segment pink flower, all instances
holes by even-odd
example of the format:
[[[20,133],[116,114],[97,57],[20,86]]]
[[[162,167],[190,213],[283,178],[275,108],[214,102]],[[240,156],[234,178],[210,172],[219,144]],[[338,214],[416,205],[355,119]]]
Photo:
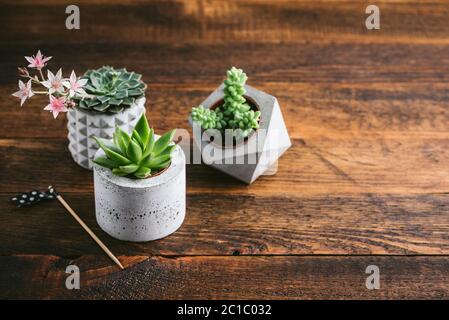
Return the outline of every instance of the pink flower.
[[[88,94],[85,91],[82,87],[86,84],[88,80],[86,79],[77,79],[75,72],[72,69],[72,72],[70,76],[69,81],[64,81],[63,84],[65,87],[69,89],[69,97],[71,97],[77,94],[83,96]]]
[[[19,81],[19,91],[16,92],[12,94],[12,95],[21,99],[21,101],[20,105],[22,106],[23,104],[26,100],[27,99],[33,96],[34,94],[31,87],[31,80],[28,81],[26,85],[20,80]]]
[[[50,103],[43,109],[46,110],[47,110],[53,113],[54,118],[56,118],[60,112],[67,112],[68,110],[65,105],[66,99],[64,96],[57,98],[51,95],[50,96]]]
[[[62,69],[59,69],[56,75],[55,75],[49,70],[47,70],[47,75],[48,79],[45,81],[41,82],[42,85],[49,89],[49,94],[52,94],[56,92],[61,93],[63,92],[64,88],[63,89]]]
[[[46,62],[50,60],[53,57],[46,57],[41,54],[40,49],[35,56],[30,56],[32,57],[25,56],[25,59],[30,63],[28,66],[28,67],[33,68],[40,70],[46,66]]]

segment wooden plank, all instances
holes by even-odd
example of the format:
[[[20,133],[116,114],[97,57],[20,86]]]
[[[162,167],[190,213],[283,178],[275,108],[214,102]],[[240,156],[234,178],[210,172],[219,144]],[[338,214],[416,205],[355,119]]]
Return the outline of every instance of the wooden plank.
[[[45,54],[54,56],[49,66],[55,73],[59,67],[68,72],[73,69],[79,74],[90,68],[97,68],[106,64],[129,69],[143,74],[143,79],[151,85],[160,83],[173,85],[172,92],[164,98],[169,98],[185,85],[202,85],[209,93],[222,81],[226,70],[235,65],[245,70],[249,76],[248,83],[257,86],[273,83],[284,83],[284,89],[297,82],[311,84],[324,83],[332,84],[341,83],[381,83],[396,84],[411,82],[416,84],[431,83],[447,83],[449,79],[449,65],[445,61],[449,52],[449,46],[445,45],[355,43],[351,44],[325,43],[310,43],[304,44],[286,43],[278,44],[273,48],[273,44],[233,44],[231,51],[229,44],[199,44],[195,45],[161,44],[105,44],[100,46],[95,44],[87,44],[73,45],[44,42],[37,44],[21,44],[12,42],[5,44],[0,43],[0,52],[2,52],[0,84],[17,85],[17,71],[15,67],[28,65],[23,55],[33,55],[39,48]]]
[[[65,7],[72,3],[68,1],[45,0],[38,3],[32,1],[8,2],[2,0],[0,14],[0,28],[2,32],[1,42],[40,43],[45,34],[47,42],[76,44],[81,43],[225,43],[233,42],[244,43],[320,42],[411,43],[426,43],[445,44],[449,43],[447,20],[449,7],[445,1],[419,2],[415,1],[412,6],[408,2],[384,1],[375,3],[381,8],[381,30],[368,31],[364,24],[366,18],[365,9],[372,2],[368,1],[256,1],[245,0],[241,1],[150,1],[146,2],[118,1],[78,1],[81,13],[81,29],[70,33],[65,28]]]
[[[447,137],[446,132],[449,119],[449,85],[445,83],[399,83],[395,84],[383,83],[327,83],[313,84],[280,82],[280,83],[263,83],[257,88],[277,96],[291,137],[295,139],[307,139],[310,135],[322,136],[349,135],[351,139],[363,138],[367,135],[402,136],[405,131],[407,135],[428,136],[432,133],[439,134],[439,137]],[[16,83],[7,85],[0,85],[0,138],[61,138],[67,135],[65,114],[54,120],[49,113],[41,110],[47,101],[41,97],[35,97],[20,108],[18,99],[10,95],[15,89]],[[214,89],[214,82],[207,85],[201,84],[180,85],[149,83],[146,106],[148,118],[157,131],[164,131],[174,127],[191,130],[186,120],[192,107],[200,104]],[[223,79],[218,79],[214,81],[217,86]],[[12,74],[10,79],[17,78]]]
[[[127,266],[126,271],[120,271],[102,256],[84,256],[77,258],[62,258],[54,256],[18,256],[0,257],[0,298],[65,299],[447,299],[449,295],[449,257],[380,257],[376,256],[342,257],[273,256],[257,257],[222,257],[218,256],[202,257],[119,257]],[[80,290],[66,290],[65,283],[67,276],[65,269],[70,263],[80,267]],[[378,265],[380,272],[380,290],[368,290],[365,284],[367,275],[365,271],[368,265]]]
[[[222,192],[187,196],[187,212],[185,222],[179,230],[165,239],[147,243],[129,243],[112,239],[100,229],[95,220],[93,194],[64,194],[64,198],[116,255],[217,255],[248,254],[449,254],[449,240],[447,236],[449,225],[447,213],[449,209],[449,194],[415,195],[378,195],[372,194],[358,195],[288,196],[273,196],[233,195]],[[25,208],[15,208],[7,201],[9,194],[2,194],[0,205],[0,225],[6,226],[0,229],[0,255],[23,254],[52,254],[60,256],[69,256],[102,253],[98,248],[57,202],[48,202]]]
[[[445,161],[449,156],[449,137],[444,133],[419,133],[399,134],[365,133],[358,136],[356,132],[342,133],[335,131],[325,134],[318,131],[305,130],[303,139],[293,139],[293,146],[279,161],[278,172],[274,175],[264,176],[249,186],[219,172],[200,164],[188,164],[187,177],[188,192],[192,194],[208,192],[259,195],[310,195],[335,193],[350,194],[377,193],[388,194],[443,193],[449,190],[449,175]],[[83,169],[74,163],[67,149],[68,140],[63,139],[0,139],[0,155],[5,163],[0,169],[0,178],[9,183],[0,185],[0,192],[18,192],[51,184],[57,186],[63,192],[80,192],[93,190],[92,172]],[[31,166],[30,159],[36,164]]]

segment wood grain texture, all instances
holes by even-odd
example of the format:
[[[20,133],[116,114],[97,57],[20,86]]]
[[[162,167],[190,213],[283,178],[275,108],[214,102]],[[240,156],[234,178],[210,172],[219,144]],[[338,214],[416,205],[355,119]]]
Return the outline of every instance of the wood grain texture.
[[[86,256],[75,258],[65,258],[37,255],[0,257],[0,297],[5,298],[78,299],[249,299],[427,299],[446,299],[449,295],[449,258],[445,256],[439,257],[302,257],[296,256],[218,257],[214,256],[204,257],[119,257],[127,268],[121,272],[102,256]],[[67,276],[65,269],[68,264],[79,264],[81,277],[80,290],[66,290],[65,283]],[[381,290],[367,290],[365,285],[366,277],[365,270],[367,266],[373,264],[379,266],[381,277]]]
[[[160,1],[101,0],[77,2],[81,10],[81,30],[66,30],[64,25],[68,1],[0,1],[0,298],[193,298],[323,298],[448,298],[449,212],[449,62],[448,1],[377,1],[381,11],[381,30],[367,31],[364,26],[366,1],[342,1],[182,0]],[[294,146],[280,159],[277,175],[262,177],[249,187],[204,165],[187,166],[187,217],[179,232],[157,242],[135,244],[118,241],[104,234],[95,222],[92,173],[77,166],[69,157],[65,117],[55,120],[42,110],[46,99],[35,98],[19,109],[17,100],[9,95],[17,89],[17,67],[27,64],[22,56],[33,54],[39,49],[53,57],[50,67],[80,72],[106,64],[138,71],[148,85],[146,114],[158,133],[174,127],[190,130],[186,119],[191,107],[200,103],[222,82],[225,70],[234,64],[249,73],[249,84],[277,96]],[[7,200],[16,193],[50,185],[55,185],[74,209],[129,268],[121,274],[55,201],[23,209],[15,209]],[[82,269],[82,290],[75,292],[64,290],[65,266],[74,262]],[[364,286],[366,265],[375,263],[381,267],[382,291],[368,291]]]
[[[260,89],[276,96],[280,104],[291,136],[298,139],[311,134],[328,135],[347,135],[352,134],[354,138],[361,138],[367,134],[400,135],[405,132],[409,135],[433,134],[437,137],[444,137],[446,126],[449,120],[448,83],[430,83],[422,79],[423,83],[398,83],[390,84],[364,83],[342,84],[334,83],[308,84],[295,82],[291,83],[285,82],[254,84]],[[200,104],[222,81],[222,72],[217,71],[217,75],[210,85],[194,84],[155,84],[148,82],[150,88],[147,94],[147,113],[150,121],[159,132],[174,126],[189,129],[186,119],[192,106]],[[35,138],[62,138],[67,132],[64,116],[55,121],[39,108],[47,101],[41,97],[28,101],[20,109],[15,98],[9,95],[15,90],[15,82],[8,85],[0,85],[1,121],[0,134],[1,138],[26,138],[33,134]],[[21,131],[14,127],[15,121],[21,125]],[[11,78],[15,80],[15,75],[11,73]]]
[[[323,136],[314,131],[303,139],[292,139],[293,147],[279,161],[277,174],[264,176],[250,186],[246,185],[219,172],[200,164],[189,164],[187,172],[188,193],[225,192],[235,194],[270,195],[283,195],[296,196],[301,195],[338,193],[351,194],[377,193],[382,194],[408,194],[445,193],[449,188],[447,165],[445,161],[449,155],[449,138],[444,134],[417,134],[388,136],[380,134],[358,136],[339,134]],[[6,163],[0,169],[0,173],[8,184],[0,185],[0,192],[18,192],[28,189],[45,187],[50,184],[57,186],[61,192],[80,192],[93,190],[92,173],[83,169],[75,164],[67,150],[67,139],[0,139],[0,154]],[[34,172],[30,173],[30,157],[40,164],[32,168]]]
[[[284,0],[270,1],[256,0],[222,1],[218,0],[142,1],[94,1],[84,0],[76,2],[83,16],[81,30],[68,37],[64,27],[66,6],[73,3],[69,1],[48,0],[37,3],[31,0],[12,3],[6,0],[2,0],[2,9],[0,16],[4,32],[3,41],[12,41],[20,43],[36,43],[41,41],[39,37],[44,30],[49,41],[56,43],[142,43],[155,41],[161,43],[227,43],[231,42],[246,43],[274,43],[291,42],[296,43],[323,42],[401,43],[406,44],[411,42],[441,44],[448,44],[448,27],[446,21],[449,10],[444,0],[426,2],[394,1],[379,1],[375,3],[382,9],[382,28],[377,32],[370,32],[363,26],[366,17],[365,8],[372,2],[368,1],[299,1]]]
[[[54,55],[50,65],[54,69],[61,67],[69,72],[72,68],[81,73],[90,68],[97,68],[106,63],[119,67],[125,66],[129,69],[143,74],[143,79],[151,85],[170,84],[174,86],[171,92],[176,95],[177,88],[189,87],[198,90],[197,86],[201,84],[207,93],[213,90],[224,80],[225,70],[234,65],[245,69],[249,77],[248,83],[254,86],[267,85],[280,82],[284,84],[282,91],[297,83],[310,85],[325,84],[389,84],[384,90],[391,90],[397,85],[408,83],[422,86],[426,83],[447,83],[449,67],[446,62],[449,49],[446,45],[397,44],[329,43],[313,43],[305,45],[290,43],[273,44],[233,44],[231,50],[228,44],[173,44],[126,44],[122,45],[106,44],[61,44],[43,43],[39,46],[30,44],[14,45],[0,42],[0,48],[2,55],[0,66],[4,71],[0,84],[14,87],[17,82],[17,66],[27,65],[23,55],[34,54],[38,46],[45,53]],[[156,93],[149,86],[149,94]],[[170,99],[171,94],[165,94],[165,98]]]
[[[366,194],[362,195],[331,195],[307,197],[238,195],[214,193],[187,195],[187,215],[184,223],[178,231],[164,239],[147,243],[131,243],[115,240],[105,234],[95,222],[93,194],[64,194],[64,198],[114,253],[124,255],[176,255],[289,254],[449,254],[449,241],[447,233],[449,226],[449,195],[443,194],[403,196]],[[9,227],[0,229],[0,253],[5,254],[49,254],[61,256],[89,254],[97,254],[101,252],[57,202],[47,202],[27,209],[12,209],[9,202],[0,206],[0,224]],[[3,204],[8,198],[3,197]]]

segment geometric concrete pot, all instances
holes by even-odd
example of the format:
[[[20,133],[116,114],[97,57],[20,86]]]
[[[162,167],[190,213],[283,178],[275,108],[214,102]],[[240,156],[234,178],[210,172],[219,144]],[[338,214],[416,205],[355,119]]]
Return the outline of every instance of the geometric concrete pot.
[[[144,179],[133,179],[114,175],[110,169],[94,164],[94,182],[96,219],[101,229],[116,239],[137,242],[143,242],[162,238],[174,232],[182,225],[185,216],[186,196],[186,180],[185,157],[181,147],[177,146],[172,154],[170,166],[155,176]],[[105,154],[100,148],[95,157]]]
[[[272,174],[273,167],[277,166],[277,161],[282,154],[291,146],[291,143],[277,99],[273,96],[245,84],[246,94],[243,96],[258,109],[261,113],[260,117],[259,128],[243,142],[235,146],[225,147],[221,145],[210,141],[210,135],[215,135],[213,131],[207,130],[205,135],[198,124],[189,117],[189,122],[193,129],[193,135],[194,145],[201,154],[202,159],[204,163],[212,167],[236,178],[248,184],[252,183],[260,176],[268,173]],[[224,84],[222,84],[205,100],[200,104],[207,108],[215,107],[224,97]]]
[[[73,159],[76,163],[85,168],[91,170],[93,164],[92,159],[99,148],[92,136],[101,137],[107,139],[111,139],[117,125],[127,133],[131,133],[142,113],[145,112],[145,96],[136,100],[133,105],[126,109],[122,112],[117,114],[109,114],[93,113],[76,107],[70,108],[67,114],[68,123],[67,124],[68,129],[69,149]]]

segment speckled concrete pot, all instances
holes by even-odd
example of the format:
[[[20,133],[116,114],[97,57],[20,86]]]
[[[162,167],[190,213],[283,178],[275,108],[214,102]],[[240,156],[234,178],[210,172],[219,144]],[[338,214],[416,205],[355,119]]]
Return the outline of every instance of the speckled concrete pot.
[[[186,185],[185,156],[179,145],[173,152],[171,165],[158,175],[145,179],[134,179],[116,176],[108,169],[94,164],[94,183],[96,216],[97,222],[102,229],[111,236],[120,240],[141,242],[159,239],[169,235],[177,230],[183,222],[185,216],[186,196]],[[101,149],[97,152],[96,157],[105,154]]]
[[[145,96],[135,101],[132,106],[117,114],[104,114],[94,113],[78,108],[71,108],[67,114],[68,123],[67,124],[68,129],[69,149],[73,159],[76,163],[85,168],[92,170],[93,163],[92,160],[99,147],[91,137],[95,136],[107,139],[111,139],[116,126],[129,133],[131,133],[135,125],[142,114],[145,110]]]

